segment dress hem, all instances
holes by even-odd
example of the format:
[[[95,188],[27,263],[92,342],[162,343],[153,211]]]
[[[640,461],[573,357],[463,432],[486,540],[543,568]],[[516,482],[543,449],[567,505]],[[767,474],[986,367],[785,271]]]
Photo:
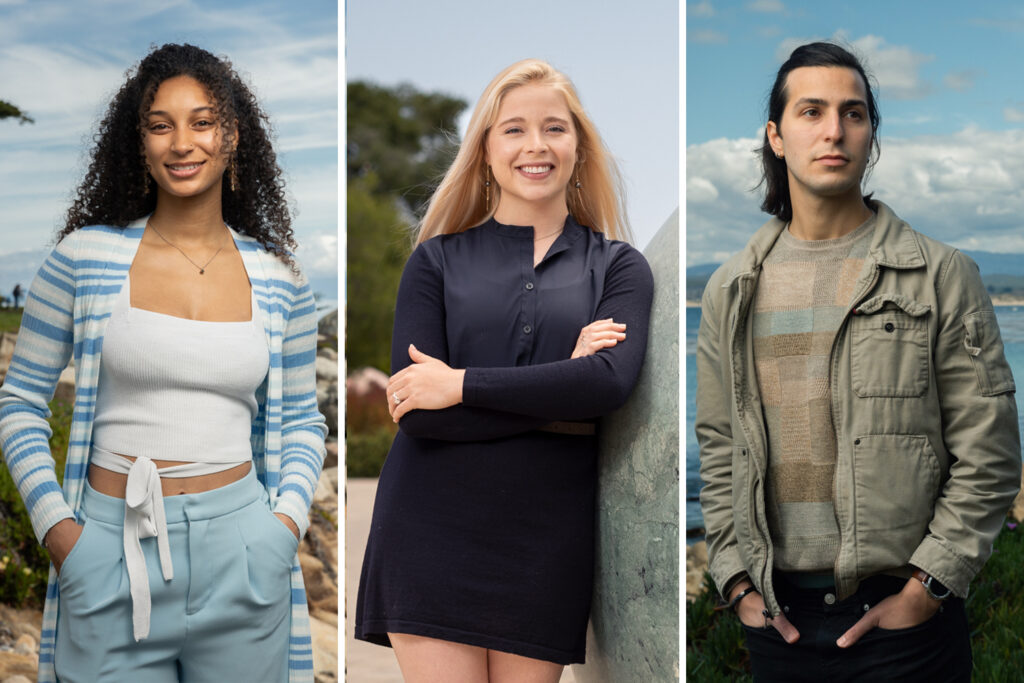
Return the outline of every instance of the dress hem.
[[[585,663],[585,649],[571,652],[475,632],[467,631],[449,627],[404,620],[368,620],[355,626],[355,639],[390,647],[389,632],[422,636],[504,652],[564,665]]]

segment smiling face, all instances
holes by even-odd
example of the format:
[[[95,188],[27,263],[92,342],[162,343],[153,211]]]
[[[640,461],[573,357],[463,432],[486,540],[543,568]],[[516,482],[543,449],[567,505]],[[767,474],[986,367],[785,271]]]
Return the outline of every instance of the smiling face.
[[[846,67],[816,66],[796,68],[789,74],[785,83],[786,105],[778,125],[770,120],[767,126],[768,139],[774,153],[783,157],[787,167],[791,200],[795,207],[805,198],[833,198],[861,202],[860,184],[869,161],[873,132],[868,113],[866,86],[857,71]]]
[[[502,99],[497,116],[486,137],[485,160],[490,165],[495,182],[501,190],[495,217],[499,222],[517,224],[532,224],[535,216],[566,211],[566,194],[576,161],[577,135],[565,97],[556,88],[541,84],[528,84],[511,89]]]
[[[178,76],[166,80],[158,87],[148,112],[143,113],[142,121],[144,154],[148,169],[157,184],[158,198],[167,195],[177,197],[220,196],[222,177],[228,163],[228,153],[223,147],[224,131],[210,95],[200,83],[190,76]]]

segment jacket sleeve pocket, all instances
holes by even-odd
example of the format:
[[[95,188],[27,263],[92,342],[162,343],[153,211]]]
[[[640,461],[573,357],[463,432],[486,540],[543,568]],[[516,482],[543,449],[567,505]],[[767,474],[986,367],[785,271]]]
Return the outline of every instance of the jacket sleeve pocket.
[[[978,379],[980,393],[984,396],[992,396],[1015,391],[1015,385],[1009,365],[1005,357],[1003,345],[994,311],[987,310],[964,315],[962,321],[965,329],[964,348],[970,357]]]

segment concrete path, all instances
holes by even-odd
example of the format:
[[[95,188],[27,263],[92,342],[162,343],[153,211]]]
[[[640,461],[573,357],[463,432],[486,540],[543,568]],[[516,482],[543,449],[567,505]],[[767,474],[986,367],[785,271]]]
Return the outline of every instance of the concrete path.
[[[348,479],[346,483],[345,509],[346,513],[345,586],[345,635],[346,681],[353,683],[403,683],[400,671],[391,649],[354,640],[354,618],[359,577],[371,519],[372,507],[377,483],[377,479]],[[574,683],[570,667],[566,667],[559,683]]]

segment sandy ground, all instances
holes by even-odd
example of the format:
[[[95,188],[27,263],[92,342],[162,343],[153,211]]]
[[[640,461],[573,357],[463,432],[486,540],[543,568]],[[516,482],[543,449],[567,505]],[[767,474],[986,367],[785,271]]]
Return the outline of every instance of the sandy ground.
[[[346,680],[350,683],[403,683],[400,671],[392,651],[388,648],[354,640],[354,621],[356,594],[365,546],[369,530],[373,502],[377,483],[377,479],[348,479],[346,485],[346,497],[345,502],[346,518],[345,587],[345,638]],[[559,683],[574,683],[570,667],[566,667]]]

